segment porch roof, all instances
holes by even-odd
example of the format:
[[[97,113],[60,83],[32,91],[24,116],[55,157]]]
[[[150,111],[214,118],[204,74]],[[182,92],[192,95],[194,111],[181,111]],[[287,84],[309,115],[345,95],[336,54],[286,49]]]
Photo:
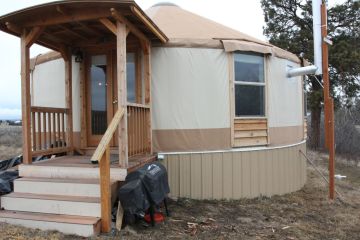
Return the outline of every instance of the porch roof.
[[[101,1],[89,0],[79,0],[71,1],[67,0],[65,1],[58,1],[34,6],[13,12],[0,17],[0,30],[16,36],[20,37],[24,29],[30,30],[35,27],[46,27],[35,43],[39,44],[54,50],[58,50],[59,46],[81,47],[81,43],[92,41],[99,42],[108,41],[115,36],[98,20],[104,18],[112,19],[111,9],[115,9],[119,13],[145,35],[150,41],[159,42],[165,42],[169,39],[159,28],[133,0],[105,0]]]

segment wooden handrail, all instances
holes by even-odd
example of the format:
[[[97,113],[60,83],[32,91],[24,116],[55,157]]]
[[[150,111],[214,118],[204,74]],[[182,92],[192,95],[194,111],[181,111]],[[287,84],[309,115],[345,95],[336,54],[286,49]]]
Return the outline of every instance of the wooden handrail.
[[[100,188],[101,210],[101,228],[102,232],[109,232],[111,229],[111,194],[110,171],[110,149],[109,145],[112,138],[119,124],[125,113],[126,108],[119,108],[115,114],[108,127],[99,144],[91,158],[91,163],[99,163],[100,179]]]
[[[128,101],[127,106],[130,107],[134,107],[141,108],[150,109],[150,107],[151,106],[142,104],[134,103],[129,103]]]
[[[59,108],[47,107],[31,106],[31,112],[39,112],[56,113],[68,113],[69,109],[67,108]]]
[[[102,157],[112,138],[117,128],[117,127],[125,113],[125,109],[123,108],[118,110],[117,111],[110,123],[107,129],[94,153],[91,158],[91,162],[94,163],[100,162]]]

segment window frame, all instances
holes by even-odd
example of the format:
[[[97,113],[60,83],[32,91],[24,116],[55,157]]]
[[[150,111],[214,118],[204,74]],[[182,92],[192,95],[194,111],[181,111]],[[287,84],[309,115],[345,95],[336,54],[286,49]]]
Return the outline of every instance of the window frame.
[[[234,52],[233,53],[232,61],[233,67],[233,118],[236,119],[267,119],[267,55],[259,53],[247,52],[240,51],[236,51]],[[263,98],[264,104],[264,114],[262,115],[249,115],[237,116],[236,113],[236,85],[251,86],[262,86],[264,89],[264,94]],[[254,82],[240,81],[236,81],[235,70],[235,55],[237,54],[250,55],[254,56],[258,56],[262,57],[263,61],[263,77],[264,81],[262,82]]]

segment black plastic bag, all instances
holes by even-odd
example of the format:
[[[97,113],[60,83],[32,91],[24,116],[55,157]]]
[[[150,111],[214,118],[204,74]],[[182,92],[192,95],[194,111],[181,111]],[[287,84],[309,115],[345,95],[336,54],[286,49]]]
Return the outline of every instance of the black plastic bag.
[[[167,172],[165,167],[161,164],[157,162],[147,164],[133,172],[127,175],[126,181],[131,181],[135,179],[141,179],[147,194],[151,203],[156,205],[162,202],[163,200],[170,191],[168,180]]]
[[[141,181],[141,179],[135,179],[133,180],[128,182],[119,189],[118,195],[119,199],[124,210],[124,212],[128,212],[130,214],[140,214],[144,212],[150,207],[150,202],[149,204],[148,198],[143,185]]]
[[[13,181],[19,177],[18,172],[17,170],[9,170],[0,173],[0,195],[6,194],[12,192],[13,190]]]

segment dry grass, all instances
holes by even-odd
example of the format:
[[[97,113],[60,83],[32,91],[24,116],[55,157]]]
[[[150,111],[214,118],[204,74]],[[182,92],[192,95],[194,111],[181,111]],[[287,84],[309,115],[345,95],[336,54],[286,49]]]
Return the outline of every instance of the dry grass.
[[[17,155],[21,154],[22,140],[22,128],[19,126],[0,126],[0,160],[8,159],[17,156]]]
[[[299,191],[285,195],[268,198],[245,199],[236,201],[200,201],[185,199],[170,202],[171,217],[167,218],[164,224],[157,224],[154,228],[145,226],[141,224],[131,227],[127,227],[119,233],[115,231],[111,234],[98,236],[92,239],[215,239],[341,239],[359,239],[360,233],[360,168],[337,163],[337,172],[348,177],[336,183],[345,198],[346,204],[339,201],[331,202],[327,199],[327,186],[315,171],[310,166],[307,171],[308,177],[306,185]],[[52,232],[48,232],[17,227],[5,224],[0,224],[0,239],[83,239],[79,237]],[[313,152],[309,152],[310,157],[315,160],[317,166],[326,174],[326,155]]]

